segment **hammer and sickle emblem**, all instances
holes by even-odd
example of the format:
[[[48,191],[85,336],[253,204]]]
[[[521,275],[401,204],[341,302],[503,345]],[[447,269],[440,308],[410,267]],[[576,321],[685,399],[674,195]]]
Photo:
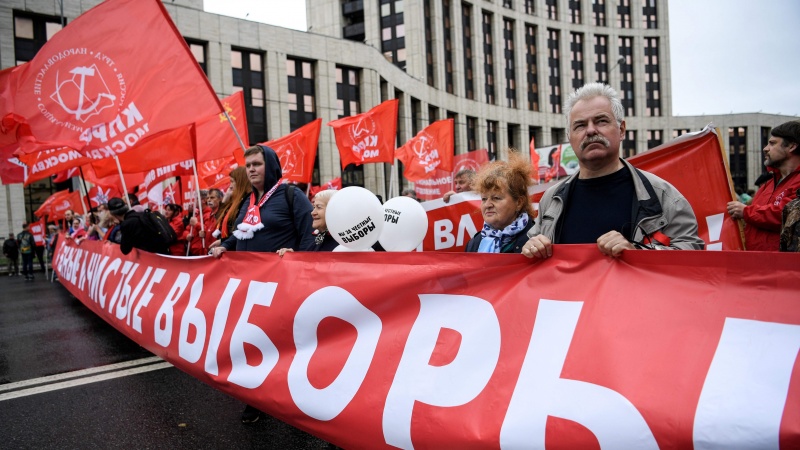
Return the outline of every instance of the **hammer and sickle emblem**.
[[[82,115],[95,111],[103,98],[107,98],[112,101],[115,100],[115,96],[107,93],[98,93],[96,100],[84,109],[84,99],[87,98],[85,91],[85,82],[87,76],[92,77],[95,75],[95,69],[91,67],[74,67],[69,73],[80,76],[77,108],[73,110],[67,106],[64,100],[62,99],[60,90],[61,86],[58,79],[58,72],[56,75],[56,85],[57,87],[56,94],[58,102],[62,108],[70,114],[74,114],[77,120],[81,120]]]

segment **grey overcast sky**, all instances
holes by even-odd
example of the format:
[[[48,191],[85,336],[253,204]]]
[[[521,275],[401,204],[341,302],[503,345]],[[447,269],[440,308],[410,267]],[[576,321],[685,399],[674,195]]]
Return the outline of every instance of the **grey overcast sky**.
[[[672,77],[673,115],[690,115],[759,112],[800,116],[800,40],[797,29],[800,24],[800,0],[669,0],[670,49]],[[306,31],[305,1],[300,0],[204,0],[205,11]]]

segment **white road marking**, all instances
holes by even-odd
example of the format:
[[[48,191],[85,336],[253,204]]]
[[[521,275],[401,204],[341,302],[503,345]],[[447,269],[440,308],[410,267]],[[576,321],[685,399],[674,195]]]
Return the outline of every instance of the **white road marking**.
[[[81,370],[0,385],[0,396],[1,401],[47,392],[133,375],[173,367],[170,363],[164,361],[157,357],[150,357],[141,359]]]

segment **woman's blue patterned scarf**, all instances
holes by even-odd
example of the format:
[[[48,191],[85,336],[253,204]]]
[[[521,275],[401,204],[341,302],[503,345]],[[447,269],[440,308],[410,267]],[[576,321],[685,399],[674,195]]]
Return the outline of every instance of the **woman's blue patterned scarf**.
[[[481,232],[482,239],[479,246],[478,252],[483,253],[500,253],[502,248],[516,236],[521,231],[527,226],[529,219],[527,212],[522,212],[512,223],[501,230],[498,230],[485,223]]]

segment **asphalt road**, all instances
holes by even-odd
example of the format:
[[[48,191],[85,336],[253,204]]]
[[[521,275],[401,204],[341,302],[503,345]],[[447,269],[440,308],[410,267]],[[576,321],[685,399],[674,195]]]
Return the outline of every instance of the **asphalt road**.
[[[311,435],[268,416],[253,424],[245,425],[240,422],[243,404],[184,373],[151,354],[118,332],[72,297],[60,284],[47,281],[42,273],[37,273],[35,282],[27,282],[21,277],[0,276],[0,449],[91,449],[95,448],[180,449],[248,449],[326,449],[335,447]]]

